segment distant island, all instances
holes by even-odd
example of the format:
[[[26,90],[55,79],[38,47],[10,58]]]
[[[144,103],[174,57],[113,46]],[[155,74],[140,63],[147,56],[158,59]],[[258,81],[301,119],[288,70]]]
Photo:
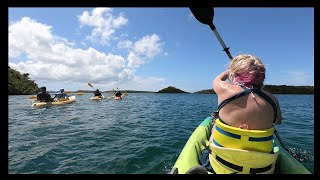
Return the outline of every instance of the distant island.
[[[277,85],[264,85],[263,90],[264,90],[273,94],[314,94],[314,86],[297,86]],[[172,86],[170,86],[168,87],[163,89],[158,91],[159,92],[149,91],[145,91],[127,90],[121,90],[121,92],[132,93],[190,93]],[[205,89],[203,90],[202,90],[194,92],[196,94],[216,94],[214,90],[212,89]],[[78,90],[73,92],[76,92],[74,93],[80,92],[87,93],[91,93],[94,91],[92,90]],[[104,91],[102,92],[109,93],[113,93],[113,91]]]
[[[193,93],[200,94],[216,94],[214,90],[212,89],[205,89],[207,90],[203,90],[195,92]]]
[[[155,93],[152,91],[146,91],[130,90],[119,90],[123,93]],[[74,93],[80,93],[78,92],[87,93],[91,93],[95,90],[79,90],[75,91],[71,91]],[[107,93],[114,93],[114,91],[110,90],[106,91],[102,91],[100,92]]]
[[[186,92],[184,91],[179,89],[172,86],[170,86],[168,87],[163,89],[155,93],[188,93],[190,92]]]
[[[38,85],[34,81],[29,78],[29,74],[25,73],[21,74],[20,72],[15,70],[8,67],[8,95],[31,95],[40,92]],[[297,86],[277,85],[264,85],[263,89],[273,94],[314,94],[314,86]],[[125,90],[121,90],[121,92],[126,93],[190,93],[172,86],[168,86],[168,87],[158,91],[159,92],[147,91]],[[194,92],[196,94],[215,94],[214,89],[207,89]],[[87,93],[92,93],[94,90],[79,90],[71,92],[75,93],[80,93],[78,92]],[[114,93],[110,90],[108,91],[102,91],[105,93]],[[57,92],[55,91],[48,91],[51,92]]]

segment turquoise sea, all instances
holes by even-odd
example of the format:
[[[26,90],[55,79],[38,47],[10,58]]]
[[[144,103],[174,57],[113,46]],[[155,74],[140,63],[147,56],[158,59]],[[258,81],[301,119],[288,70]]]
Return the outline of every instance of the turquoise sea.
[[[31,107],[32,101],[26,95],[9,96],[8,107],[8,166],[9,174],[167,174],[175,162],[188,139],[197,126],[217,108],[217,96],[213,94],[170,94],[148,93],[130,93],[121,100],[107,99],[96,101],[88,99],[94,94],[86,93],[81,96],[77,96],[76,102],[62,106],[55,106],[39,109]],[[277,127],[278,132],[283,141],[290,151],[310,172],[314,174],[314,95],[276,95],[280,104],[283,116],[282,125]]]

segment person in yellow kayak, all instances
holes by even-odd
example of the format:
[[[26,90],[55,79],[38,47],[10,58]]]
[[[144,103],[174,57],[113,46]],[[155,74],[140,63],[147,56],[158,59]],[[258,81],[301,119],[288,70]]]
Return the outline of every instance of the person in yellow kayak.
[[[53,97],[52,99],[50,93],[46,91],[46,87],[41,87],[40,90],[41,88],[41,93],[40,91],[37,95],[37,101],[44,102],[51,102],[53,101]]]
[[[103,96],[99,90],[100,89],[95,89],[97,90],[93,92],[94,94],[94,96],[98,96],[102,98],[103,98]]]
[[[55,97],[56,101],[60,101],[67,100],[69,96],[67,95],[69,94],[64,93],[64,89],[62,88],[61,88],[59,93],[58,94],[57,93]]]
[[[263,90],[263,84],[265,77],[266,70],[264,65],[260,59],[252,55],[242,54],[233,58],[228,69],[217,76],[213,82],[213,88],[218,97],[218,110],[212,113],[212,117],[213,123],[211,135],[208,146],[203,151],[199,160],[203,166],[209,171],[217,174],[222,173],[273,173],[277,156],[273,151],[273,141],[274,125],[280,125],[282,120],[282,115],[277,98],[270,93]],[[260,168],[259,164],[255,165],[256,168],[252,168],[250,162],[250,153],[242,152],[242,154],[233,153],[234,149],[239,150],[247,150],[258,154],[261,160],[259,162],[266,164],[260,166],[266,166]],[[225,149],[231,149],[229,155],[221,154],[226,152]],[[230,158],[232,156],[235,158]]]

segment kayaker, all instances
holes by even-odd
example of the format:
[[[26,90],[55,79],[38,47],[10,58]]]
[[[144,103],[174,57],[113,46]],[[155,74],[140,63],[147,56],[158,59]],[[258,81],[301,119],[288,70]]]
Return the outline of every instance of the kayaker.
[[[69,98],[68,97],[68,96],[65,92],[64,94],[64,90],[65,89],[61,88],[59,93],[57,94],[55,98],[58,100],[65,99]]]
[[[117,91],[115,93],[116,98],[117,97],[121,97],[122,95],[122,94],[118,88],[117,87]]]
[[[41,90],[42,91],[37,94],[37,101],[44,102],[51,102],[53,101],[53,97],[52,99],[50,94],[49,93],[49,92],[46,91],[46,87],[42,87],[40,88]]]
[[[265,77],[266,70],[264,65],[259,58],[251,55],[243,54],[233,58],[228,69],[217,76],[213,82],[213,88],[218,97],[218,111],[214,112],[212,132],[209,141],[209,145],[212,144],[216,146],[227,148],[239,149],[269,153],[273,151],[273,145],[272,141],[274,130],[273,125],[280,125],[282,120],[282,116],[278,101],[276,97],[270,93],[263,90],[263,84]],[[216,164],[220,164],[224,162],[228,164],[233,164],[225,159],[223,161],[219,161],[219,154],[210,154],[211,150],[207,148],[202,153],[200,160],[203,166],[212,172],[212,163]],[[253,132],[259,132],[261,136],[258,138],[253,138],[248,141],[248,137],[257,135]],[[227,165],[222,165],[218,168],[222,169]],[[243,162],[243,168],[245,168],[245,162]],[[211,156],[210,164],[209,161],[209,156]],[[222,170],[220,171],[224,172],[227,170]]]
[[[100,91],[98,90],[100,89],[95,89],[97,90],[93,92],[95,96],[103,97],[102,96],[102,95]]]

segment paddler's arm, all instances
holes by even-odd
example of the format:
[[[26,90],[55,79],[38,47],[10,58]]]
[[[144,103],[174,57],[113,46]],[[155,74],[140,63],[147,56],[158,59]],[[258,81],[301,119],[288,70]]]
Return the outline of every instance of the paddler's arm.
[[[218,94],[225,90],[227,88],[229,87],[227,86],[231,84],[225,81],[228,79],[229,73],[229,69],[227,69],[227,70],[223,72],[216,77],[213,82],[213,87],[214,91]]]
[[[52,99],[50,94],[49,97],[52,103],[53,101],[54,103],[54,99],[58,96],[57,95],[56,93],[55,95]]]

